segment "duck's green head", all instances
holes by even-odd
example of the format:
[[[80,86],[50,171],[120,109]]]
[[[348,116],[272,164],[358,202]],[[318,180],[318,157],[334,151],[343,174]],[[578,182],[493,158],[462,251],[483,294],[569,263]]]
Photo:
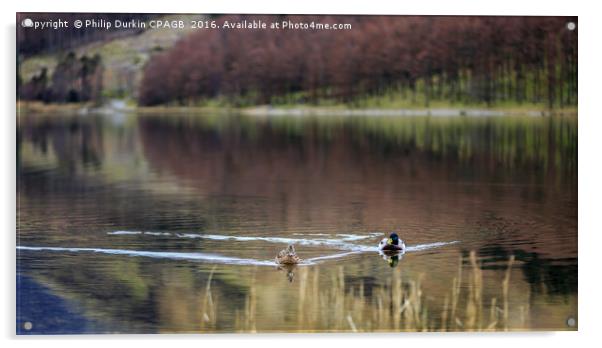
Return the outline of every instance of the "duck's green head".
[[[387,241],[387,244],[392,245],[398,245],[399,243],[399,236],[395,233],[391,233]]]

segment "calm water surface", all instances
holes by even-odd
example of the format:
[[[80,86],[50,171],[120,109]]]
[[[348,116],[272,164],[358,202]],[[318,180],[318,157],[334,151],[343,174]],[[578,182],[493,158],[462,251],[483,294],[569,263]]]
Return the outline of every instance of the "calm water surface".
[[[443,329],[492,328],[499,329],[573,329],[566,320],[577,317],[577,117],[297,117],[257,117],[230,115],[21,115],[18,127],[18,174],[17,325],[19,333],[99,333],[322,331]],[[409,251],[398,260],[386,259],[374,249],[379,240],[394,230],[406,241]],[[272,258],[289,243],[295,243],[300,257],[309,260],[308,265],[278,270]],[[400,306],[402,321],[390,313]],[[482,306],[470,305],[476,295]],[[32,323],[32,330],[22,329],[26,321]],[[470,324],[474,312],[480,324]],[[419,287],[420,297],[409,296]],[[468,255],[475,251],[474,265]]]

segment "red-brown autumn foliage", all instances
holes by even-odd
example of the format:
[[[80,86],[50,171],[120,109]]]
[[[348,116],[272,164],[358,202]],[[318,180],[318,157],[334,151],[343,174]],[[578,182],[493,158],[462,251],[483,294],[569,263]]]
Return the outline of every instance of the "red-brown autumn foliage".
[[[170,103],[186,104],[216,97],[226,98],[235,104],[254,103],[273,103],[276,97],[287,96],[297,103],[310,102],[326,99],[349,102],[358,97],[394,91],[409,99],[420,93],[427,105],[431,99],[443,99],[455,102],[480,102],[491,104],[502,101],[531,102],[546,102],[550,106],[577,105],[577,30],[569,30],[566,23],[578,21],[571,17],[482,17],[394,16],[223,16],[216,19],[218,26],[225,21],[260,20],[271,22],[286,20],[293,22],[350,23],[352,30],[203,29],[186,37],[169,50],[154,56],[146,66],[139,93],[139,101],[143,106]]]

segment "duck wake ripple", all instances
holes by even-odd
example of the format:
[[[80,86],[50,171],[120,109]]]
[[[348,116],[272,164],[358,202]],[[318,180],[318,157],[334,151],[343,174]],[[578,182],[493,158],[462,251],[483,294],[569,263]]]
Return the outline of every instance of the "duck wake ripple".
[[[43,251],[73,253],[98,253],[103,254],[166,259],[196,261],[217,264],[264,266],[276,266],[275,262],[271,260],[262,260],[246,258],[238,258],[209,253],[193,252],[146,251],[142,250],[95,248],[63,247],[37,246],[17,246],[17,250],[28,251]],[[347,240],[343,239],[336,240],[340,249],[347,250],[346,252],[321,256],[305,259],[300,266],[307,265],[312,265],[335,259],[342,258],[352,255],[369,252],[377,252],[378,248],[374,246],[356,245],[357,244],[347,245],[343,244]],[[251,240],[264,240],[268,239],[272,242],[287,243],[294,243],[304,245],[323,245],[324,240],[314,240],[287,238],[269,237],[239,237],[208,235],[221,238],[240,240],[244,241]],[[457,243],[459,241],[453,241],[449,242],[439,242],[407,246],[406,253],[423,251],[446,246]],[[328,240],[327,245],[335,245],[335,240]],[[306,241],[306,243],[296,242],[298,240]]]
[[[17,246],[17,250],[40,251],[67,252],[76,253],[82,252],[87,253],[96,253],[116,255],[122,255],[136,257],[143,257],[169,259],[179,260],[202,261],[223,264],[243,265],[272,266],[276,265],[274,261],[228,257],[216,254],[202,253],[170,252],[133,250],[119,249],[89,248],[76,248],[54,247],[41,247]]]
[[[375,237],[382,233],[371,233],[366,235],[344,234],[324,235],[330,238],[317,238],[313,239],[299,238],[276,237],[260,236],[240,236],[209,234],[185,233],[154,232],[144,231],[114,231],[106,233],[109,235],[139,235],[160,236],[164,237],[171,236],[178,238],[197,239],[202,239],[220,241],[232,241],[245,242],[260,241],[279,244],[291,244],[307,246],[328,246],[343,250],[361,251],[366,250],[364,246],[355,245],[350,243],[356,241]]]

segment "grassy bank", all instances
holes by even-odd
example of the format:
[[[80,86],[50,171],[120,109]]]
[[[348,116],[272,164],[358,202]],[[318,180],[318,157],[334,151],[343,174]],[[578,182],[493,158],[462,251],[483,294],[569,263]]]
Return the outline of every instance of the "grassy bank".
[[[290,93],[280,96],[272,97],[269,103],[260,105],[253,102],[253,93],[249,96],[240,96],[235,98],[217,97],[206,99],[193,100],[182,103],[177,102],[148,107],[142,106],[136,109],[147,112],[176,110],[174,111],[201,109],[218,110],[239,110],[244,113],[255,114],[277,113],[282,114],[336,114],[345,111],[361,112],[365,110],[382,110],[389,112],[397,110],[409,112],[431,110],[446,110],[457,111],[458,113],[476,111],[490,111],[511,114],[553,114],[562,113],[577,114],[577,105],[556,106],[551,109],[544,101],[536,103],[531,102],[501,101],[492,104],[463,102],[454,101],[444,98],[431,98],[430,102],[425,102],[425,92],[420,89],[413,95],[394,89],[389,89],[380,94],[359,96],[348,102],[342,102],[335,99],[323,98],[310,102],[307,93],[303,92]]]
[[[45,103],[38,101],[17,101],[16,107],[17,115],[22,114],[53,114],[57,113],[70,114],[76,113],[84,109],[93,107],[93,103]]]
[[[242,107],[216,101],[208,103],[201,103],[186,105],[166,105],[147,107],[138,106],[130,102],[126,102],[128,108],[113,111],[126,111],[144,114],[185,113],[239,113],[256,116],[270,116],[291,115],[295,116],[362,115],[387,116],[477,116],[528,115],[535,116],[558,115],[577,115],[579,109],[575,106],[549,109],[543,105],[533,104],[507,104],[488,107],[484,105],[462,105],[444,102],[433,103],[429,108],[410,103],[396,103],[383,106],[376,106],[372,104],[353,105],[345,104],[330,104],[326,103],[315,105],[299,104],[263,105]],[[112,112],[111,107],[96,108],[92,103],[45,103],[34,101],[17,101],[17,111],[24,113],[65,113],[92,112],[100,110]]]

